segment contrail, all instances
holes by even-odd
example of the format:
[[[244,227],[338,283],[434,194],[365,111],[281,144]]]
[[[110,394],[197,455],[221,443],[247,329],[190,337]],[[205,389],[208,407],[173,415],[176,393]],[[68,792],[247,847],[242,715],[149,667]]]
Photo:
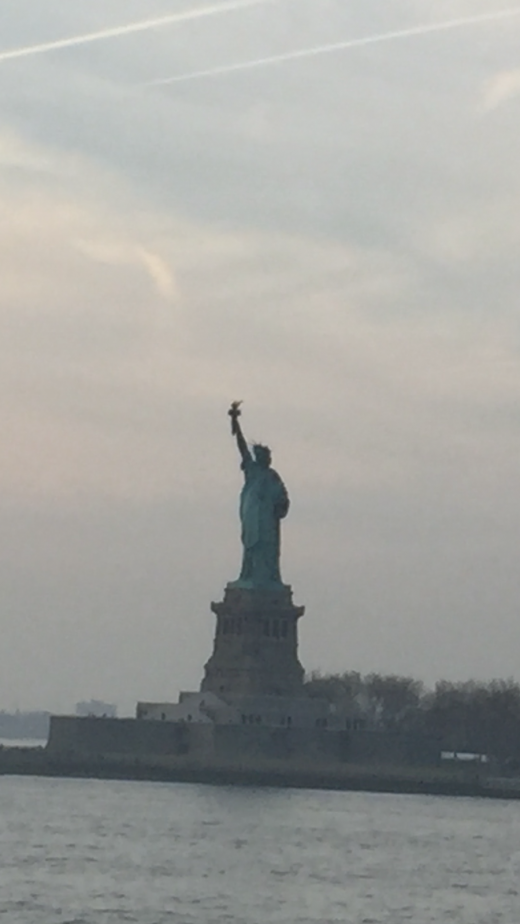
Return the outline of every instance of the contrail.
[[[231,0],[231,2],[210,5],[193,10],[168,15],[152,19],[144,20],[58,40],[16,48],[11,50],[0,51],[0,63],[13,60],[51,52],[110,39],[117,38],[132,34],[161,28],[190,21],[229,13],[248,8],[279,2],[279,0]]]
[[[471,17],[460,18],[429,24],[323,45],[315,46],[290,52],[209,69],[190,72],[170,77],[156,79],[147,82],[142,86],[151,87],[204,78],[216,77],[242,71],[265,67],[273,64],[284,63],[318,56],[369,45],[430,34],[488,22],[492,22],[520,16],[520,6]]]

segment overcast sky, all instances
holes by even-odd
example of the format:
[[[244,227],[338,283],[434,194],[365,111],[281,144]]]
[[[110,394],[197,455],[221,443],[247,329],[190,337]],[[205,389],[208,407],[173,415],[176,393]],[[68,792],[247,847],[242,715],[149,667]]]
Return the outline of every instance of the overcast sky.
[[[242,479],[226,413],[230,400],[243,398],[245,436],[268,443],[293,502],[283,529],[282,575],[307,613],[300,625],[300,657],[306,669],[410,673],[427,680],[520,676],[520,15],[156,87],[151,81],[494,11],[496,0],[284,0],[6,61],[1,52],[204,6],[195,0],[0,0],[0,391],[2,430],[0,461],[0,707],[69,710],[82,698],[104,698],[129,713],[137,699],[175,699],[179,689],[197,689],[212,646],[214,619],[209,608],[241,566],[237,503]]]

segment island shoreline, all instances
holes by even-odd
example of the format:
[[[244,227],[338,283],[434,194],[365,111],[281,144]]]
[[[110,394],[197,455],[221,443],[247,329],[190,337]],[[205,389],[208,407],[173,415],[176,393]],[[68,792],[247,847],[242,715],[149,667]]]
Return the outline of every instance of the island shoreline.
[[[7,748],[0,749],[0,776],[31,776],[40,777],[140,781],[263,788],[304,789],[330,791],[363,792],[516,800],[520,798],[520,780],[494,779],[474,771],[451,774],[446,771],[433,772],[431,768],[415,768],[413,774],[404,768],[380,769],[297,767],[284,765],[256,767],[245,765],[206,765],[191,763],[168,764],[164,762],[141,758],[115,759],[109,756],[94,758],[52,756],[43,748]]]

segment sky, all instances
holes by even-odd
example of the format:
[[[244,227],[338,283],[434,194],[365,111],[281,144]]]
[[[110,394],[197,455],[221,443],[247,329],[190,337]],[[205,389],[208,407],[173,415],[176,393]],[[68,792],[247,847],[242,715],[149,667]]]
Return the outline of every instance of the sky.
[[[399,673],[426,680],[520,677],[520,262],[520,56],[520,9],[483,0],[271,0],[255,4],[168,0],[0,0],[0,477],[1,585],[0,708],[71,710],[79,699],[103,698],[130,715],[137,700],[174,700],[181,689],[197,689],[212,647],[214,622],[210,607],[241,568],[238,501],[242,478],[226,412],[232,400],[242,399],[245,437],[268,443],[292,501],[283,529],[282,575],[306,613],[300,624],[300,657],[307,670]],[[33,48],[112,29],[113,35],[59,47]],[[380,40],[315,54],[317,47],[383,36]],[[169,22],[117,34],[119,27],[167,16]],[[237,69],[233,68],[304,51],[303,56]],[[433,29],[456,18],[468,23]]]

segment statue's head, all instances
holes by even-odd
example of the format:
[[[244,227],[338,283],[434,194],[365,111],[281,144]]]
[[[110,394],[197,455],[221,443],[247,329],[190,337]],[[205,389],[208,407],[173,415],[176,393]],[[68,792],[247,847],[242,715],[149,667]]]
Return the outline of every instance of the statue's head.
[[[261,444],[253,444],[253,452],[255,460],[261,467],[268,468],[271,463],[271,453],[270,448]]]

